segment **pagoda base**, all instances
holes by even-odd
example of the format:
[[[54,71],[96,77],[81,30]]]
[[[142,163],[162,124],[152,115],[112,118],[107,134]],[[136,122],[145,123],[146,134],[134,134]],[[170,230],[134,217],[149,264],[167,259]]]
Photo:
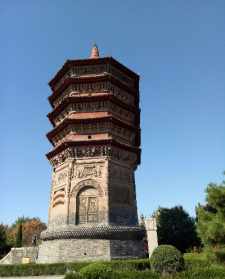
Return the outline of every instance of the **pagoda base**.
[[[138,240],[134,241],[130,240],[106,240],[98,239],[100,240],[88,239],[59,239],[61,240],[45,241],[39,246],[39,253],[37,263],[55,263],[64,262],[87,261],[95,261],[102,260],[106,261],[114,259],[140,258],[144,258],[144,253],[143,242]]]
[[[143,235],[143,229],[139,227],[124,227],[108,226],[93,228],[95,227],[87,228],[76,228],[76,226],[68,231],[49,232],[47,231],[42,234],[43,241],[39,248],[37,263],[54,263],[63,262],[86,261],[110,260],[115,259],[140,258],[144,258],[144,246],[141,235]],[[99,233],[102,229],[102,235]]]

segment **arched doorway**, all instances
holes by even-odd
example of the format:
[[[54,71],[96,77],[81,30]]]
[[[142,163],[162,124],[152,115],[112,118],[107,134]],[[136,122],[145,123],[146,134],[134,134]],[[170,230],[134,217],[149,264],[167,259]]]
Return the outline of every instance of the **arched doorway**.
[[[77,208],[76,213],[77,211],[77,216],[76,221],[77,219],[77,224],[98,223],[98,198],[97,191],[95,188],[91,187],[85,187],[80,190],[80,191],[77,196],[77,200],[76,205],[77,203]]]

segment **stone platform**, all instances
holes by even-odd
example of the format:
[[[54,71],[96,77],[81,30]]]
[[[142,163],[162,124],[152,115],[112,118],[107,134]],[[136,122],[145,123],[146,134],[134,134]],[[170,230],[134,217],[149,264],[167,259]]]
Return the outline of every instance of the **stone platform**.
[[[143,228],[136,226],[131,227],[127,226],[105,226],[85,227],[69,226],[59,230],[50,231],[46,231],[42,233],[43,242],[39,247],[38,263],[72,262],[77,261],[107,260],[129,258],[140,258],[144,256],[144,251],[142,238],[144,233]]]

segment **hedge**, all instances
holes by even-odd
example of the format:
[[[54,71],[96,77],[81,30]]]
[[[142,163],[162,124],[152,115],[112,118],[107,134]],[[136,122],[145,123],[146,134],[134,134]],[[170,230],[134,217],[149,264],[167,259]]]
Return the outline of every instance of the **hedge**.
[[[49,275],[63,275],[69,271],[78,271],[82,268],[90,264],[90,262],[76,262],[74,263],[67,263],[45,264],[28,264],[6,265],[0,265],[0,276],[28,276]],[[115,260],[108,262],[103,262],[107,265],[116,270],[142,270],[150,268],[150,264],[148,259],[139,259],[135,260]]]
[[[0,277],[3,276],[7,277],[14,276],[28,276],[49,275],[63,275],[70,270],[78,271],[83,267],[89,264],[88,262],[84,262],[80,263],[76,262],[78,263],[66,263],[46,264],[26,264],[6,265],[0,265]]]
[[[68,263],[46,264],[35,264],[13,265],[0,265],[0,276],[17,276],[52,275],[64,275],[68,276],[68,279],[75,279],[72,272],[68,273],[70,271],[80,271],[80,269],[90,264],[90,262],[78,262],[74,263]],[[203,258],[198,255],[188,254],[190,255],[185,255],[186,269],[185,271],[178,273],[172,277],[168,277],[168,279],[225,279],[225,265],[216,265],[209,262]],[[110,262],[101,262],[109,266],[113,269],[112,279],[161,279],[160,275],[156,274],[149,270],[150,266],[148,259],[142,259],[138,260],[114,260]],[[167,277],[162,278],[167,279]]]
[[[109,265],[115,270],[133,270],[142,271],[148,269],[150,269],[150,262],[148,258],[144,259],[128,260],[114,260],[109,262],[105,262],[105,264]]]
[[[161,278],[160,275],[157,274],[150,271],[151,270],[145,271],[137,271],[133,270],[131,271],[126,270],[122,271],[113,271],[112,273],[108,273],[107,277],[97,277],[103,279],[109,279],[159,279]],[[75,273],[70,272],[65,275],[64,279],[91,279],[96,279],[95,275],[92,276],[94,277],[87,277],[83,276],[79,273],[75,272]],[[164,279],[166,279],[167,278],[162,278]],[[171,277],[170,279],[172,279]]]
[[[107,277],[103,277],[109,279],[224,279],[225,277],[225,269],[221,268],[209,268],[207,269],[201,269],[184,271],[179,273],[177,273],[172,276],[170,275],[161,277],[160,275],[149,270],[147,271],[134,271],[136,270],[130,271],[115,271]],[[65,279],[87,279],[84,277],[80,277],[79,273],[75,273],[75,274],[70,273],[65,276]]]

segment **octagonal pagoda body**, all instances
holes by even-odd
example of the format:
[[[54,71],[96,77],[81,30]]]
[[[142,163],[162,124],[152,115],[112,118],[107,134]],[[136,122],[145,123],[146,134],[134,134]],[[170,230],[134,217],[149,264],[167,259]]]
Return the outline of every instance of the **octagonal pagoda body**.
[[[46,154],[53,168],[48,228],[42,235],[43,242],[40,248],[38,262],[57,262],[64,261],[139,257],[143,256],[143,245],[142,241],[143,231],[138,225],[134,171],[140,162],[140,120],[139,97],[139,76],[111,57],[99,58],[96,45],[92,50],[92,58],[79,60],[68,60],[49,84],[52,90],[49,100],[53,110],[47,115],[54,128],[46,135],[53,145],[53,150]]]

